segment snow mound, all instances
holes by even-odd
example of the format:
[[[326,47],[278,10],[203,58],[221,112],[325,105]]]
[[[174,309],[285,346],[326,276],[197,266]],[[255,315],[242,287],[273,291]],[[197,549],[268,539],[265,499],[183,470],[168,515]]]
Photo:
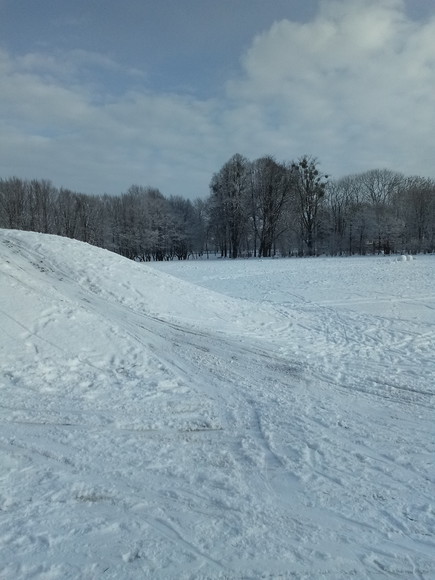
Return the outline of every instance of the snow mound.
[[[386,268],[377,260],[276,260],[200,263],[137,264],[103,250],[72,240],[34,233],[0,230],[0,575],[2,579],[150,578],[155,579],[230,578],[417,579],[435,577],[434,446],[435,325],[434,264],[428,257],[417,261],[414,268]]]
[[[416,258],[412,255],[401,255],[396,258],[396,261],[401,262],[412,261]]]

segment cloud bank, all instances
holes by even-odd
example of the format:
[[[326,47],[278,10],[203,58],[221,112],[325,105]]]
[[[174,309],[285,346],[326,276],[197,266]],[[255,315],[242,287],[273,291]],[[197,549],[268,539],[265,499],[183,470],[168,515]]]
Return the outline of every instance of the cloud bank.
[[[4,49],[0,51],[0,177],[42,177],[52,179],[55,185],[89,193],[120,193],[134,183],[159,187],[165,195],[178,194],[188,197],[206,197],[211,176],[234,153],[239,152],[252,159],[270,153],[280,160],[290,160],[306,153],[313,154],[321,161],[322,169],[336,177],[378,167],[435,177],[433,129],[435,78],[435,18],[416,22],[407,17],[401,0],[330,0],[321,2],[316,17],[308,22],[281,20],[254,38],[247,52],[241,56],[238,76],[229,78],[216,98],[202,99],[191,92],[186,94],[161,94],[148,85],[145,73],[136,69],[121,67],[115,57],[79,50],[68,52],[44,52],[15,55]]]

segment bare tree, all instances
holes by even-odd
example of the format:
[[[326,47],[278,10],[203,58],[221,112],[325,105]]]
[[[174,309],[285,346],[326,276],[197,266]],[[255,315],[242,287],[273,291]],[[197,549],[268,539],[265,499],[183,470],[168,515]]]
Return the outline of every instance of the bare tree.
[[[237,258],[239,254],[240,244],[246,223],[247,217],[247,201],[249,189],[249,161],[240,154],[236,154],[224,164],[220,171],[213,176],[210,186],[211,192],[211,211],[216,224],[216,232],[220,242],[223,255],[227,256],[228,246],[231,258]]]
[[[433,251],[435,247],[433,243],[435,227],[435,181],[425,178],[414,176],[403,180],[401,188],[395,200],[395,209],[405,222],[404,232],[402,238],[403,249],[410,252],[415,253]]]
[[[363,200],[369,208],[376,232],[375,233],[372,240],[372,252],[384,253],[388,254],[395,250],[400,232],[400,223],[393,207],[393,202],[399,191],[404,178],[402,174],[385,169],[375,169],[360,174],[355,177],[360,194]]]
[[[49,180],[32,180],[28,185],[28,197],[30,220],[29,227],[32,231],[36,231],[44,233],[49,233],[53,231],[54,221],[54,205],[57,194],[57,190],[53,186]]]
[[[330,252],[334,255],[342,255],[346,253],[352,254],[352,229],[351,212],[354,202],[353,197],[354,183],[351,178],[346,177],[336,181],[329,182],[326,191],[325,203],[329,213],[330,225]]]
[[[63,236],[71,238],[75,238],[77,234],[77,214],[75,210],[76,206],[76,195],[73,191],[66,189],[61,189],[58,193],[56,201],[54,205],[55,223],[54,233]]]
[[[0,218],[2,227],[13,229],[29,229],[28,218],[28,183],[16,177],[13,177],[5,180],[0,180]]]
[[[286,229],[282,218],[285,205],[289,199],[291,191],[292,175],[284,165],[277,163],[270,155],[254,161],[251,166],[251,217],[254,228],[255,240],[259,239],[259,255],[264,257],[272,255],[273,248],[278,238]]]
[[[308,255],[314,255],[316,250],[315,245],[319,222],[319,210],[324,199],[328,176],[320,172],[318,168],[318,162],[315,158],[308,156],[303,156],[296,163],[292,163],[291,168],[294,180],[294,187],[296,194],[300,219],[302,237],[306,246]]]

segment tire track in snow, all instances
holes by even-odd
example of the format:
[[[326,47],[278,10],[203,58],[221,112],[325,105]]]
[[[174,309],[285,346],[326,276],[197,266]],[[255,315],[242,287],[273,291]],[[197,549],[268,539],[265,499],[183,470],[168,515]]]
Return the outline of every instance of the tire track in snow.
[[[231,409],[226,421],[226,431],[231,427],[239,431],[242,426],[243,432],[252,434],[256,445],[256,465],[265,467],[263,481],[269,489],[273,488],[267,467],[269,463],[275,470],[283,468],[283,461],[278,453],[272,449],[262,430],[260,416],[254,405],[259,403],[247,397],[247,390],[253,387],[246,382],[246,369],[250,368],[251,372],[266,389],[270,388],[275,380],[282,383],[282,372],[278,375],[265,371],[264,361],[273,357],[264,349],[250,349],[231,342],[226,338],[209,337],[204,333],[198,333],[192,330],[185,335],[183,330],[175,328],[176,332],[168,333],[168,325],[157,320],[158,329],[154,326],[152,332],[161,336],[173,344],[177,344],[176,355],[164,355],[165,364],[173,368],[175,372],[181,372],[189,376],[199,376],[200,380],[195,381],[198,387],[203,379],[204,367],[212,370],[216,383],[211,390],[214,397],[219,393],[222,398],[222,389],[225,388],[224,398],[226,402],[226,408]],[[322,456],[322,444],[312,447],[307,461],[310,471],[317,478],[330,481],[325,488],[330,493],[333,488],[341,485],[342,478],[328,474],[327,464],[319,464],[317,458]],[[351,520],[334,510],[334,521],[343,521],[347,525]],[[389,525],[390,520],[388,511],[384,511],[386,530],[400,528]],[[331,448],[336,450],[341,446],[342,437]],[[280,494],[286,495],[289,491],[288,487],[283,489],[277,488]],[[352,526],[366,525],[360,520],[355,519]],[[197,373],[192,372],[192,361],[197,367]],[[290,477],[292,491],[295,492],[294,480]],[[146,325],[154,325],[156,321],[148,319]],[[285,365],[284,359],[277,359],[278,365]],[[322,493],[323,485],[318,489],[318,493]],[[233,385],[229,390],[224,385]],[[210,394],[210,384],[206,390]],[[348,472],[343,472],[343,476],[348,476]],[[311,484],[313,491],[317,488]],[[167,349],[162,352],[168,353]],[[377,504],[371,502],[372,506]]]

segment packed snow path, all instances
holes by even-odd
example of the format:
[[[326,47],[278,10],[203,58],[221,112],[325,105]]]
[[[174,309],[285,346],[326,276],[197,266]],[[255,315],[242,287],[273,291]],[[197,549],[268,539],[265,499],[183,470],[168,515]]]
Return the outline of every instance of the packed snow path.
[[[141,265],[79,242],[38,234],[1,230],[0,245],[0,579],[33,578],[165,578],[420,579],[435,579],[435,350],[435,257],[401,262],[388,258],[292,260],[210,261]]]

